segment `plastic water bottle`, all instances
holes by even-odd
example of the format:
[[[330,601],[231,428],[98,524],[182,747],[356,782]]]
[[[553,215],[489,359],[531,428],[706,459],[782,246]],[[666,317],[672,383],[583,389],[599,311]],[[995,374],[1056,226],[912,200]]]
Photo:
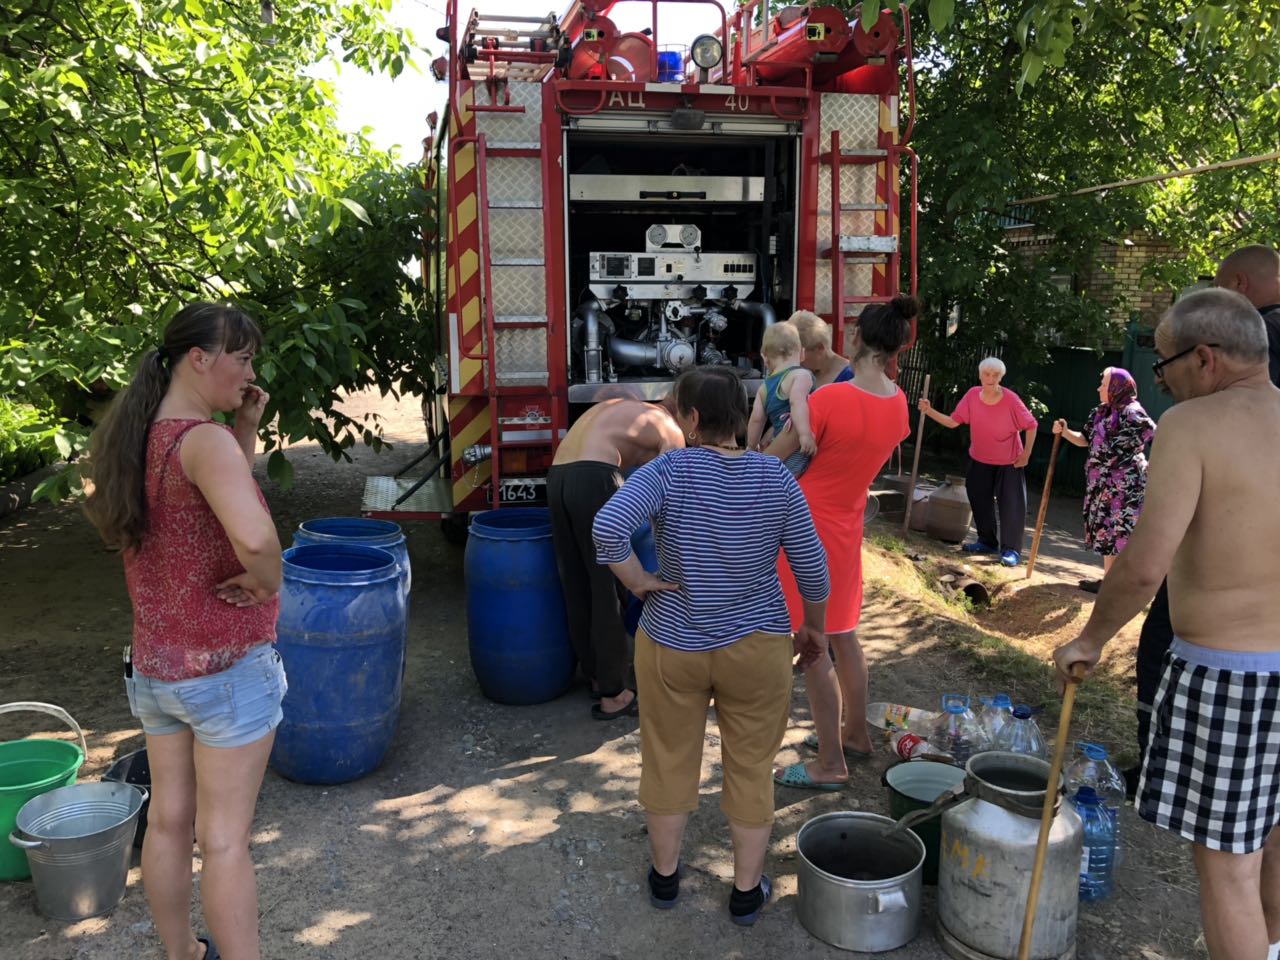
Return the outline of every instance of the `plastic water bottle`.
[[[998,693],[990,698],[982,698],[983,707],[977,716],[982,726],[989,742],[994,745],[997,740],[999,732],[1012,718],[1013,705],[1009,696],[1003,693]]]
[[[1083,786],[1092,788],[1102,802],[1104,808],[1113,819],[1116,844],[1115,864],[1120,865],[1123,850],[1120,840],[1121,835],[1119,810],[1127,801],[1124,778],[1109,761],[1106,749],[1099,744],[1081,743],[1082,756],[1070,765],[1065,772],[1065,783],[1068,797],[1073,797]]]
[[[928,732],[938,714],[920,708],[884,702],[876,702],[868,705],[866,709],[866,722],[873,727],[890,731],[911,729],[916,732]]]
[[[1092,787],[1084,786],[1073,796],[1072,802],[1082,821],[1084,836],[1080,867],[1079,896],[1082,901],[1093,902],[1105,899],[1113,890],[1113,873],[1116,844],[1115,821],[1103,805],[1102,800]]]
[[[964,766],[973,754],[986,750],[990,746],[980,725],[969,707],[970,697],[953,694],[947,694],[942,697],[943,712],[937,716],[929,742],[932,752],[950,755],[958,765]]]
[[[1003,726],[994,745],[993,749],[1030,755],[1047,760],[1047,752],[1044,739],[1032,715],[1031,708],[1023,703],[1013,708],[1012,719]]]
[[[945,755],[940,754],[925,738],[915,733],[904,731],[892,731],[889,737],[891,748],[895,755],[905,760],[926,756],[945,759]]]

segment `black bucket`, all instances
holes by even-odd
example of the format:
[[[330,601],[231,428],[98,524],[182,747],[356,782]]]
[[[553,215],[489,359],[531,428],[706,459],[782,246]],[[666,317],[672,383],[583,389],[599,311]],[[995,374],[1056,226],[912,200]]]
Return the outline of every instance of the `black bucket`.
[[[150,793],[151,777],[147,753],[146,749],[142,749],[118,759],[103,775],[103,780],[119,782],[143,787]],[[133,843],[134,847],[141,850],[146,829],[149,800],[143,800],[137,822],[137,828]]]

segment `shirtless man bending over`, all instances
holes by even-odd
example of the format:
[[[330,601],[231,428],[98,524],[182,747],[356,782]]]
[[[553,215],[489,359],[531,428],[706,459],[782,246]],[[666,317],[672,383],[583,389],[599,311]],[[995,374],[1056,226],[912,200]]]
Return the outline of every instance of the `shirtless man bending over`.
[[[591,530],[597,512],[622,484],[624,473],[642,465],[666,451],[684,446],[685,439],[666,405],[614,398],[594,405],[578,419],[560,443],[548,475],[547,488],[557,566],[566,602],[570,638],[583,671],[602,701],[591,709],[595,719],[606,720],[635,714],[637,708],[630,648],[623,620],[623,590],[607,566],[597,565]]]
[[[1095,608],[1080,637],[1053,653],[1062,684],[1072,663],[1084,663],[1091,673],[1109,639],[1144,608],[1167,573],[1174,639],[1155,700],[1138,795],[1139,816],[1190,840],[1199,878],[1202,922],[1212,960],[1265,960],[1270,942],[1280,941],[1280,775],[1280,515],[1276,493],[1280,485],[1280,392],[1268,379],[1268,342],[1259,312],[1239,293],[1219,289],[1199,291],[1174,304],[1156,330],[1157,377],[1178,403],[1162,417],[1153,450],[1144,510],[1130,541],[1103,582]]]

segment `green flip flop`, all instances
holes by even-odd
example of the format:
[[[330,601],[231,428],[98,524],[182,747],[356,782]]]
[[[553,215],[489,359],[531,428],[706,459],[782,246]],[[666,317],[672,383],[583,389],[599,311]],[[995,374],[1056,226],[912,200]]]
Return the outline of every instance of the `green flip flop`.
[[[821,783],[813,781],[809,775],[803,763],[796,763],[783,768],[781,773],[775,771],[773,778],[775,783],[784,786],[799,789],[806,789],[830,792],[837,792],[846,786],[847,781],[832,783]]]

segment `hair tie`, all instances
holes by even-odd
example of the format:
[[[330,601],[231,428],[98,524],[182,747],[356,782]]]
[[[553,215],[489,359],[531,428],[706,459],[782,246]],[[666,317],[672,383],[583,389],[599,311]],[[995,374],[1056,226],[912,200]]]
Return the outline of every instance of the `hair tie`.
[[[156,348],[156,356],[160,363],[165,364],[169,361],[170,356],[166,346],[162,344]]]

